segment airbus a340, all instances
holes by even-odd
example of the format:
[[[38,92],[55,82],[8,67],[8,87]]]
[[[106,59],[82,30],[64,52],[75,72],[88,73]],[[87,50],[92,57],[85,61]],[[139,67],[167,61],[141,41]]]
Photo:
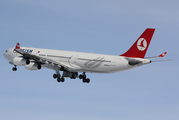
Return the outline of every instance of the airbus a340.
[[[27,47],[20,47],[20,45],[18,42],[15,48],[11,48],[7,50],[6,51],[3,55],[8,60],[10,64],[14,65],[13,69],[12,67],[13,72],[17,70],[17,66],[22,66],[24,65],[27,70],[40,70],[42,67],[47,68],[54,70],[55,70],[56,73],[52,75],[55,80],[56,78],[58,82],[64,82],[64,78],[69,77],[72,79],[80,78],[85,83],[89,83],[91,79],[87,78],[86,73],[90,72],[91,73],[110,73],[122,71],[130,69],[147,64],[151,63],[151,58],[145,58],[145,55],[151,40],[154,33],[155,29],[151,28],[147,28],[132,46],[128,51],[121,55],[117,56],[112,55],[96,54],[90,53],[74,52],[68,51],[54,50],[37,48]],[[164,53],[156,57],[164,57],[166,53],[165,51]],[[63,71],[62,75],[61,76],[60,71]]]

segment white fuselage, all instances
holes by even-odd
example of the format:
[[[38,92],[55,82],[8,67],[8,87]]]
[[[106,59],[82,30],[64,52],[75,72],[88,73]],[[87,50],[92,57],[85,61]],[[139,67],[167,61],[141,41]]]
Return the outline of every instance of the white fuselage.
[[[79,52],[66,51],[58,50],[45,49],[37,48],[25,47],[21,47],[21,49],[30,54],[50,59],[64,63],[68,65],[69,66],[68,71],[73,72],[86,72],[105,73],[110,73],[117,72],[129,69],[142,65],[150,63],[150,60],[146,59],[138,58],[131,58],[133,59],[141,61],[141,64],[133,65],[129,65],[129,62],[125,57],[121,56],[108,55],[100,54],[87,53]],[[22,55],[14,51],[14,48],[10,48],[4,53],[4,57],[12,64],[13,64],[13,59],[18,56],[22,56]],[[56,69],[49,63],[47,64],[42,65],[43,67],[51,69]]]

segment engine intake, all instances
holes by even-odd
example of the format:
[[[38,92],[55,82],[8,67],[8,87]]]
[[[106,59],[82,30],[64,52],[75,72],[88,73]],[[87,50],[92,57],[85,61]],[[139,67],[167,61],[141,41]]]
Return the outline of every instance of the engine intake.
[[[13,64],[18,66],[25,65],[26,65],[30,64],[30,60],[28,59],[26,59],[22,57],[15,57],[13,60]]]
[[[29,65],[25,65],[25,68],[28,70],[40,70],[41,69],[41,65],[36,63],[30,63]]]

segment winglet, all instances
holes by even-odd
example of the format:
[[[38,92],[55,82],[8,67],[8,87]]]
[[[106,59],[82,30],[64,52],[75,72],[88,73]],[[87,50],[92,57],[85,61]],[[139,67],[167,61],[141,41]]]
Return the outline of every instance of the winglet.
[[[21,44],[17,43],[15,49],[20,49],[20,45]]]
[[[164,53],[158,56],[159,57],[164,57],[167,53],[168,52],[164,52]]]

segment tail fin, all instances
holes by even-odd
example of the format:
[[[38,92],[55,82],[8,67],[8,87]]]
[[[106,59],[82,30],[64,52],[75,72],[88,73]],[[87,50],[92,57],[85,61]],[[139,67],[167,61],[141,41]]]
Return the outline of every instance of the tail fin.
[[[21,44],[17,43],[15,49],[20,49],[20,45]]]
[[[144,58],[149,45],[155,30],[156,29],[151,28],[147,28],[143,33],[137,40],[133,45],[128,51],[121,55],[119,56],[131,57],[140,58]]]

